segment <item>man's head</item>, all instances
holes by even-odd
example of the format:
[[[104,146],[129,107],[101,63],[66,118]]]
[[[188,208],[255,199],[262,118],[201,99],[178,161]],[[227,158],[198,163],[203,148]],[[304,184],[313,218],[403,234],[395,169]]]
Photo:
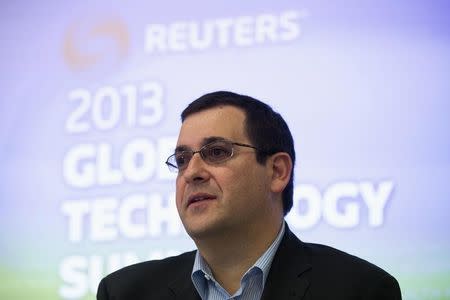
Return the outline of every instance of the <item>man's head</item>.
[[[295,152],[293,139],[287,124],[280,114],[276,112],[268,105],[251,97],[230,92],[220,91],[203,95],[199,98],[188,105],[181,115],[182,123],[191,115],[205,110],[222,106],[231,106],[239,109],[243,111],[245,116],[245,132],[252,145],[256,148],[256,159],[259,164],[264,164],[269,156],[278,152],[285,152],[290,156],[292,163],[292,167],[295,163]],[[284,216],[288,213],[292,207],[293,203],[293,173],[291,172],[289,181],[282,194]]]
[[[252,236],[257,239],[255,243],[265,243],[272,239],[280,227],[284,214],[292,205],[292,197],[285,207],[283,203],[283,193],[290,182],[293,165],[291,156],[281,146],[287,144],[279,136],[280,132],[289,132],[283,120],[266,105],[249,97],[226,92],[219,92],[203,96],[190,104],[182,115],[182,122],[174,155],[167,160],[168,166],[179,169],[176,181],[176,204],[180,218],[186,230],[197,244],[222,238],[227,240],[231,237],[247,239]]]

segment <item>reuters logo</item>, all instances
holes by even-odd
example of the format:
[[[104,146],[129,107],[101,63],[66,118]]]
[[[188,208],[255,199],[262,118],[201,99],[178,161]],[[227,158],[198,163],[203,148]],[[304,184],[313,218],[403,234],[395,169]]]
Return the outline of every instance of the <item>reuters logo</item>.
[[[130,46],[130,42],[129,33],[126,25],[120,19],[109,19],[97,22],[94,24],[75,24],[69,27],[64,37],[63,44],[63,57],[66,64],[74,71],[83,71],[91,68],[99,64],[113,64],[118,63],[124,59],[128,54]]]

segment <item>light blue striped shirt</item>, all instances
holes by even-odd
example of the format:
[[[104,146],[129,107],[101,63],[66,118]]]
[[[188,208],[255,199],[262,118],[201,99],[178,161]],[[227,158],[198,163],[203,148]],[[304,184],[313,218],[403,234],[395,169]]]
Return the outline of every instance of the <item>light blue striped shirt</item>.
[[[197,251],[191,276],[192,281],[202,300],[222,300],[226,299],[247,300],[258,300],[261,298],[265,283],[275,254],[283,236],[285,229],[284,221],[282,227],[276,238],[272,244],[247,272],[245,273],[241,279],[241,285],[234,295],[230,295],[214,278],[210,269],[206,262]]]

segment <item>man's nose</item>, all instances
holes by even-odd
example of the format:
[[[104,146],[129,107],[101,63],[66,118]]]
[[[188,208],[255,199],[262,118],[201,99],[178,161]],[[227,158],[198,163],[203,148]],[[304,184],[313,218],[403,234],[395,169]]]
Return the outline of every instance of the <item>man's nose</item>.
[[[206,170],[207,165],[206,163],[201,156],[200,153],[195,153],[192,157],[188,164],[187,168],[184,170],[182,175],[188,183],[198,183],[203,182],[209,179],[210,175],[207,169]]]

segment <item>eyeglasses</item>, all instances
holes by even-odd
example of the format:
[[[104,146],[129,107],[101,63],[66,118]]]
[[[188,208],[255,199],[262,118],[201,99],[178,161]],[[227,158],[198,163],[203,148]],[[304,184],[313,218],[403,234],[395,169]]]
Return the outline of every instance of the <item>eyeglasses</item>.
[[[209,164],[219,164],[224,162],[233,157],[234,151],[234,146],[238,146],[252,148],[258,150],[256,147],[246,144],[238,143],[225,140],[219,140],[207,144],[201,147],[198,151],[188,150],[177,151],[172,155],[168,157],[166,163],[169,168],[169,170],[175,172],[182,171],[187,168],[188,165],[194,154],[199,153],[203,160]]]

